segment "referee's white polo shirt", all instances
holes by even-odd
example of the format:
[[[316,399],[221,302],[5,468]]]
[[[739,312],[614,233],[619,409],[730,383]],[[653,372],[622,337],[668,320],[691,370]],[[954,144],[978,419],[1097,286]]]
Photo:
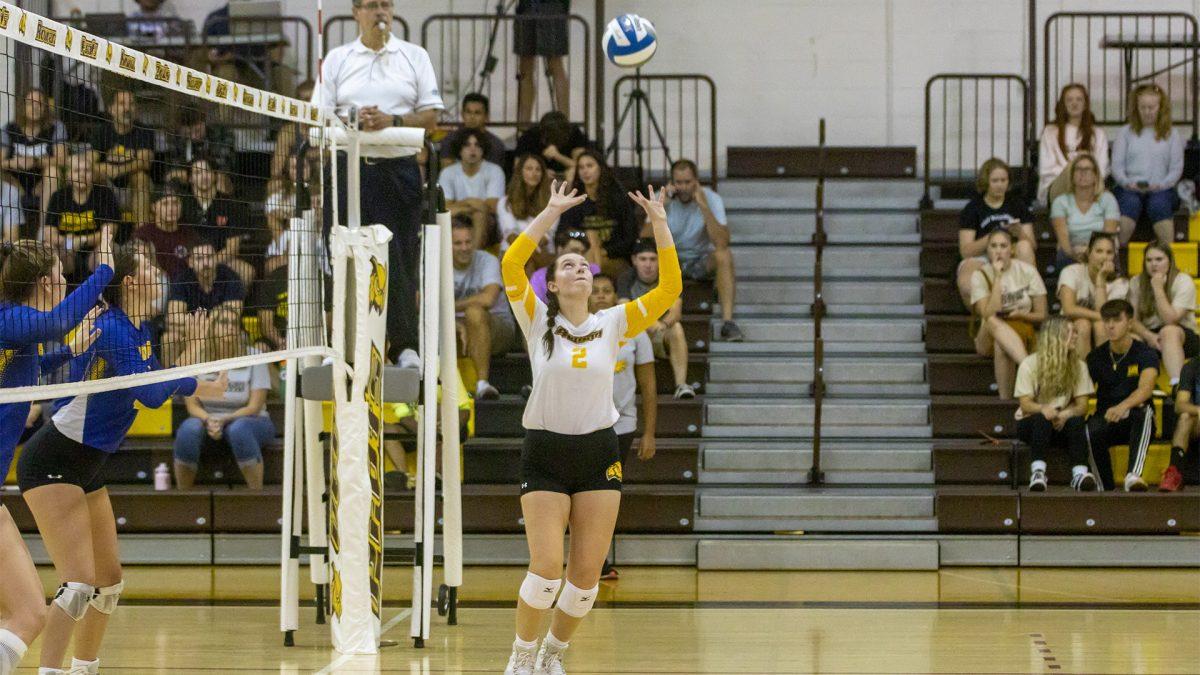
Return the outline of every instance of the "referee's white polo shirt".
[[[444,104],[439,92],[438,83],[428,52],[423,48],[390,35],[383,49],[376,53],[364,45],[360,38],[351,43],[334,48],[322,62],[322,83],[314,91],[312,102],[327,110],[352,105],[363,107],[375,105],[381,112],[392,115],[403,115],[433,109],[444,110]]]

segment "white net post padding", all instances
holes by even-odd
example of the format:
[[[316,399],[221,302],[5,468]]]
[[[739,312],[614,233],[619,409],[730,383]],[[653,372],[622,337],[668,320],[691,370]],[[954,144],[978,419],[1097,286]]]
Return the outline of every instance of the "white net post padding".
[[[436,374],[439,368],[438,309],[440,292],[439,273],[441,268],[440,241],[436,222],[423,225],[421,263],[421,307],[420,350],[423,362],[422,401],[418,408],[417,457],[418,476],[416,482],[414,512],[414,548],[412,610],[410,634],[416,647],[421,647],[429,634],[431,617],[432,573],[435,543],[434,516],[436,511],[435,464],[438,430],[436,415],[427,413],[438,410],[438,386]]]
[[[443,211],[437,215],[441,266],[439,316],[440,332],[442,399],[440,405],[443,444],[442,455],[443,570],[444,582],[448,589],[448,623],[454,626],[457,621],[457,590],[462,584],[462,526],[460,437],[459,412],[459,376],[457,367],[456,322],[454,307],[452,232],[450,213]]]
[[[294,470],[285,472],[285,494],[296,511],[302,508],[296,492],[307,492],[310,550],[320,546],[321,523],[328,519],[328,564],[315,554],[310,557],[313,583],[328,583],[333,645],[341,654],[377,654],[381,632],[383,545],[383,507],[382,386],[390,233],[384,226],[361,224],[359,158],[405,157],[418,153],[424,144],[424,129],[394,128],[376,132],[356,132],[336,123],[311,136],[326,152],[346,151],[346,226],[334,225],[329,238],[333,272],[333,321],[332,330],[334,413],[327,510],[316,507],[325,481],[320,442],[320,403],[306,402],[295,413],[297,421],[284,463]],[[449,213],[440,213],[434,222],[423,224],[421,349],[423,357],[423,401],[418,408],[418,472],[415,510],[413,596],[413,636],[420,647],[429,636],[435,537],[437,436],[440,427],[443,438],[446,580],[454,598],[462,576],[458,393]],[[281,627],[296,615],[298,576],[287,559],[283,561],[284,588]],[[297,468],[298,439],[304,439],[304,468]],[[289,540],[294,532],[285,526],[283,536]],[[336,172],[337,162],[332,159],[327,164]],[[336,210],[337,195],[328,206]],[[336,176],[329,188],[336,190]]]

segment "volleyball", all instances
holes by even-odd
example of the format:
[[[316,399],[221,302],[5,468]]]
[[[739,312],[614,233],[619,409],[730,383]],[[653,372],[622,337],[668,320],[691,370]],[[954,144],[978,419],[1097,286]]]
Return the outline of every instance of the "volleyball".
[[[610,62],[617,66],[625,68],[638,68],[648,62],[654,55],[657,47],[656,31],[651,22],[635,14],[623,14],[609,22],[603,40],[605,52]]]

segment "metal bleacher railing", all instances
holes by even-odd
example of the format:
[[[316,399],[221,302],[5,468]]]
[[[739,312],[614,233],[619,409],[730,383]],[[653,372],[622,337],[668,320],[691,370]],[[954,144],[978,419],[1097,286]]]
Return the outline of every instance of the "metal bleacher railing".
[[[926,83],[924,153],[925,191],[921,207],[930,207],[930,188],[969,185],[981,161],[996,155],[1018,169],[1016,179],[1030,186],[1035,179],[1036,127],[1051,121],[1059,90],[1068,83],[1083,83],[1089,90],[1092,108],[1100,125],[1115,126],[1125,124],[1129,92],[1139,84],[1153,81],[1163,87],[1173,105],[1175,124],[1191,126],[1193,146],[1200,134],[1200,34],[1196,16],[1179,12],[1061,12],[1050,15],[1044,24],[1040,116],[1035,101],[1037,93],[1021,75],[988,73],[937,74]]]
[[[518,119],[518,92],[517,81],[519,58],[514,52],[514,25],[517,20],[531,22],[557,22],[562,20],[552,15],[520,17],[491,14],[448,14],[432,15],[422,23],[421,43],[430,54],[448,112],[456,118],[462,96],[470,92],[482,93],[491,100],[490,126],[511,127],[526,125],[529,121]],[[566,114],[572,123],[580,125],[590,136],[594,119],[592,101],[593,54],[591,33],[588,22],[577,14],[568,18],[568,49],[564,65],[570,84],[570,104]],[[535,72],[535,85],[538,95],[534,98],[532,121],[551,109],[552,99],[544,82],[549,79],[545,72]],[[537,59],[537,69],[543,65],[543,59]]]
[[[1092,109],[1100,125],[1121,125],[1125,123],[1129,92],[1138,85],[1153,81],[1163,87],[1175,108],[1173,118],[1177,124],[1193,126],[1193,139],[1200,123],[1197,97],[1200,72],[1197,67],[1197,56],[1200,51],[1200,33],[1195,15],[1181,12],[1060,12],[1049,16],[1044,25],[1043,38],[1042,116],[1044,122],[1051,121],[1058,92],[1063,86],[1073,83],[1083,83],[1090,91]]]
[[[989,157],[998,157],[1006,161],[1018,175],[1029,167],[1029,144],[1031,138],[1028,85],[1023,77],[1013,74],[948,73],[935,75],[928,80],[925,87],[924,146],[924,192],[922,208],[932,207],[930,187],[945,187],[973,183],[978,166]]]
[[[701,180],[716,190],[718,181],[716,84],[710,77],[702,74],[644,74],[623,76],[614,82],[612,98],[614,130],[608,150],[609,160],[615,167],[631,166],[643,168],[642,182],[668,180],[670,166],[675,159],[688,158],[696,162],[701,171]],[[635,117],[618,124],[632,94],[640,90],[645,92],[646,105],[628,107],[628,114]]]

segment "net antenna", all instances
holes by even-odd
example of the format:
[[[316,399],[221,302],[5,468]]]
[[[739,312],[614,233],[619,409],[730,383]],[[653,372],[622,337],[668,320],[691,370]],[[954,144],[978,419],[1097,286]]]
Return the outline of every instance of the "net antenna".
[[[300,364],[300,383],[289,380],[288,400],[304,421],[294,424],[292,442],[286,445],[281,572],[281,627],[287,645],[294,644],[293,632],[298,628],[298,569],[301,555],[309,555],[311,579],[316,586],[318,623],[329,613],[333,646],[342,654],[374,655],[382,644],[383,620],[382,570],[385,562],[413,563],[410,637],[421,648],[430,634],[433,564],[443,562],[446,582],[439,591],[439,611],[456,623],[457,590],[462,578],[461,496],[459,456],[458,391],[449,213],[437,183],[436,152],[426,143],[424,128],[391,128],[371,132],[358,130],[357,109],[336,110],[322,137],[311,136],[329,156],[325,163],[336,172],[338,152],[346,153],[347,225],[333,225],[330,236],[333,276],[332,351],[344,356],[325,364],[311,358]],[[412,156],[424,149],[428,154],[421,249],[420,369],[385,365],[390,230],[383,225],[362,223],[360,195],[360,160]],[[389,547],[384,542],[384,405],[417,403],[417,467],[412,545]],[[439,434],[442,440],[443,556],[435,556],[436,460]],[[322,433],[322,405],[332,400],[335,419],[329,436]],[[307,505],[308,543],[304,546],[301,510]],[[303,460],[294,439],[304,435]],[[329,446],[328,480],[324,455],[326,438]]]

